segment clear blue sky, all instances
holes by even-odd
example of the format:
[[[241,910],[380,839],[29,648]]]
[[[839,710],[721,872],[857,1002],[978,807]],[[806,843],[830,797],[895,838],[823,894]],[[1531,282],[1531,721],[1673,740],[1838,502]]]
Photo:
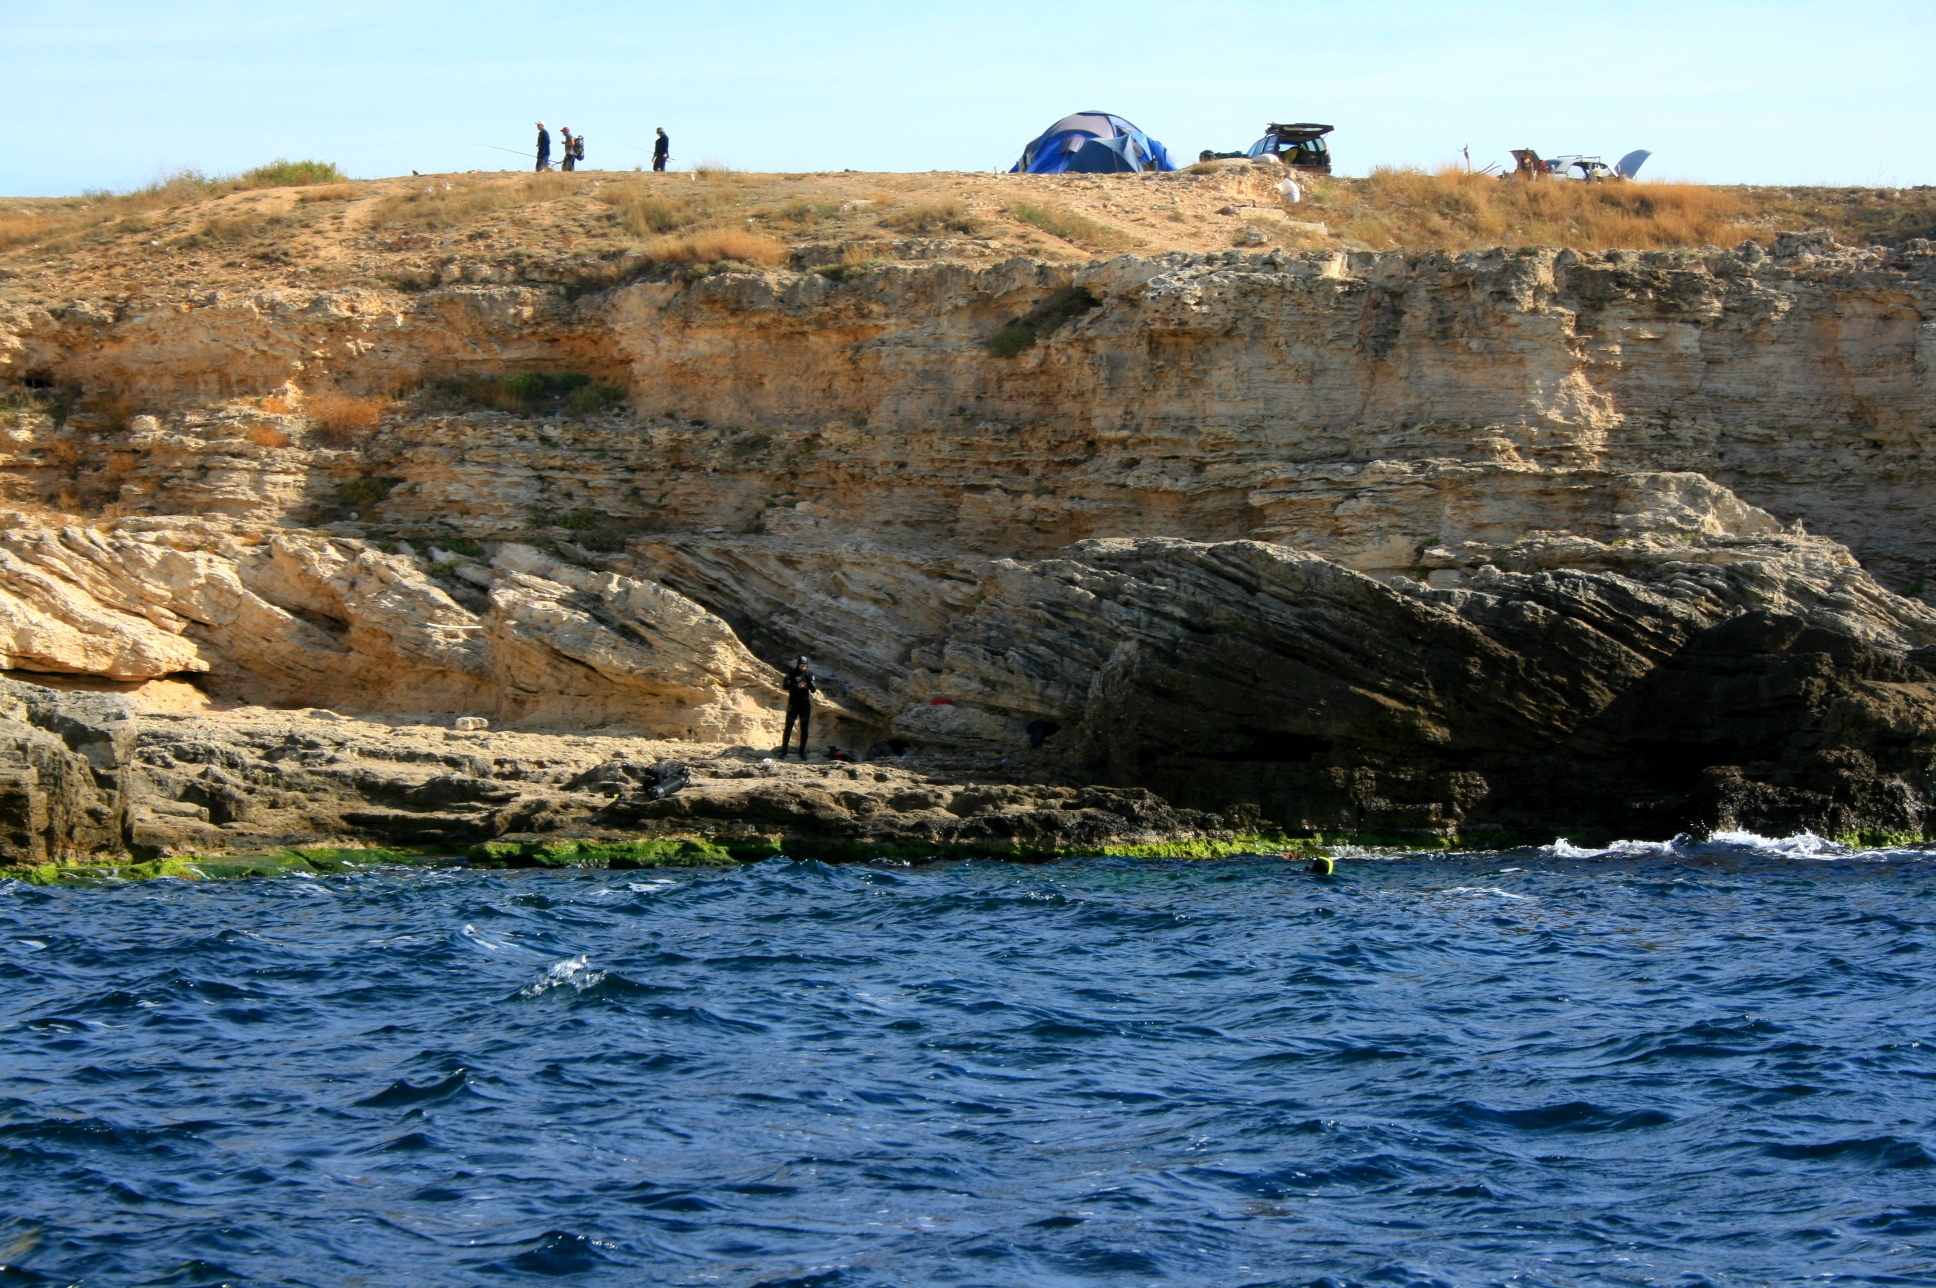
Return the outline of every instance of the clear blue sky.
[[[279,156],[332,160],[357,177],[522,166],[516,156],[480,145],[527,149],[536,117],[588,135],[588,166],[626,168],[644,159],[654,124],[670,129],[677,166],[711,160],[750,169],[1005,169],[1032,135],[1066,112],[1096,108],[1126,114],[1182,157],[1249,144],[1267,118],[1331,121],[1340,170],[1359,174],[1376,164],[1440,165],[1469,145],[1475,162],[1505,162],[1512,146],[1616,156],[1638,146],[1656,152],[1647,176],[1737,182],[1909,185],[1936,182],[1936,0],[1560,3],[1527,0],[1148,3],[1140,0],[892,4],[861,0],[814,3],[426,3],[362,0],[297,5],[198,0],[0,0],[0,94],[14,143],[0,161],[0,194],[35,195],[137,185],[172,167],[227,173]]]

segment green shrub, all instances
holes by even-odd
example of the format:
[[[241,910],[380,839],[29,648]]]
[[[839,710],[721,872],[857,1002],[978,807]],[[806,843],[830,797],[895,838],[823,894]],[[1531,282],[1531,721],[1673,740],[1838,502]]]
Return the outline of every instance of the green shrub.
[[[344,508],[373,506],[382,502],[394,488],[404,481],[399,478],[388,476],[365,475],[343,484],[336,489],[334,500],[337,505]]]
[[[572,391],[567,400],[567,408],[573,415],[589,415],[623,406],[627,399],[626,391],[620,387],[594,382]]]
[[[0,394],[0,412],[33,411],[45,413],[56,427],[64,425],[72,411],[83,402],[84,392],[80,386],[22,386],[10,387],[4,394]]]
[[[430,383],[423,396],[430,406],[454,409],[483,408],[524,415],[542,415],[562,411],[575,415],[589,414],[623,405],[629,395],[624,388],[594,381],[590,376],[575,372],[556,373],[515,372],[501,375],[453,378]]]
[[[459,538],[441,543],[451,552],[474,558],[481,558],[485,552],[484,547],[475,541],[464,538]]]
[[[602,523],[602,517],[589,510],[581,510],[560,512],[540,510],[532,510],[527,519],[527,525],[534,528],[557,527],[572,531],[591,531],[600,527]]]
[[[1030,225],[1061,239],[1091,251],[1110,251],[1141,244],[1139,240],[1117,229],[1076,213],[1053,207],[1024,205],[1016,205],[1007,211],[1010,217],[1022,223]]]
[[[237,184],[242,188],[301,186],[345,182],[347,177],[334,163],[309,160],[293,161],[279,158],[269,163],[249,170],[238,177]]]

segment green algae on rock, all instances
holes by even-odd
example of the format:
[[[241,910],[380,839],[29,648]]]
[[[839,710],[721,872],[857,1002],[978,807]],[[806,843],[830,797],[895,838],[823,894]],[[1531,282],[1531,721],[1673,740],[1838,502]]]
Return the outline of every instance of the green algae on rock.
[[[17,879],[34,885],[97,884],[169,878],[191,880],[330,875],[385,866],[408,865],[449,865],[456,860],[412,851],[371,848],[304,847],[254,854],[209,857],[171,856],[148,861],[56,863],[0,867],[0,880]]]

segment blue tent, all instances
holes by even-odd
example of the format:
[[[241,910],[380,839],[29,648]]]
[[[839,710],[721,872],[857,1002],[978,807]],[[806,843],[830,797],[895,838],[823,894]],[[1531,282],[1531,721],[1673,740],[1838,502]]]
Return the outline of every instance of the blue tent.
[[[1172,171],[1177,169],[1163,145],[1123,118],[1108,113],[1091,111],[1064,117],[1027,146],[1011,173],[1043,174]]]

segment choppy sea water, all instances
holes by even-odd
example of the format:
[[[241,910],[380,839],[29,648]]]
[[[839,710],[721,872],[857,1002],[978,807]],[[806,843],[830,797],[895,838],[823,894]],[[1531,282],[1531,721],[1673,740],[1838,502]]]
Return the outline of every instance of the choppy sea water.
[[[745,869],[655,873],[398,871],[333,877],[0,892],[0,1285],[412,1284],[1031,1285],[1936,1283],[1936,863],[1920,853],[1850,855],[1814,841],[1733,836],[1702,845],[1351,859],[1327,882],[1275,860],[839,867],[776,860]]]

